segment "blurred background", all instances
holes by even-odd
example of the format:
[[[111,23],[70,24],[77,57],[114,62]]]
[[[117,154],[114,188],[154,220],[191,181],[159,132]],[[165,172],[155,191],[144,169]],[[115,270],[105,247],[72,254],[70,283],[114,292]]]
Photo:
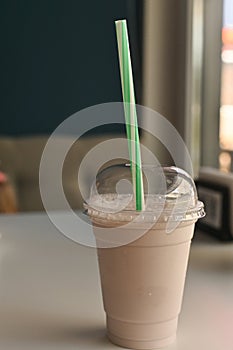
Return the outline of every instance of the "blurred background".
[[[233,132],[233,0],[101,0],[97,1],[31,0],[2,0],[0,5],[1,47],[1,90],[0,167],[4,176],[0,178],[2,212],[43,210],[39,190],[38,175],[40,158],[48,137],[61,122],[74,113],[84,108],[97,104],[122,100],[114,22],[115,19],[127,18],[130,39],[137,103],[153,108],[169,120],[177,129],[187,145],[191,155],[196,178],[201,166],[209,166],[225,172],[232,172]],[[87,151],[103,140],[126,134],[123,126],[115,124],[92,130],[73,147],[64,167],[64,184],[65,192],[72,207],[81,209],[82,199],[76,188],[76,170],[72,166],[72,159],[80,163]],[[171,161],[164,148],[158,141],[148,133],[141,131],[141,141],[156,154],[163,164]]]
[[[130,25],[132,47],[135,66],[135,76],[138,82],[141,78],[141,37],[141,1],[110,1],[105,0],[95,1],[69,1],[57,0],[43,1],[35,0],[30,1],[4,0],[1,3],[1,46],[2,51],[1,60],[1,95],[2,99],[1,112],[4,121],[1,125],[1,134],[18,136],[52,132],[64,119],[81,109],[100,103],[121,100],[121,91],[118,67],[118,60],[115,33],[114,20],[120,18],[128,18]]]

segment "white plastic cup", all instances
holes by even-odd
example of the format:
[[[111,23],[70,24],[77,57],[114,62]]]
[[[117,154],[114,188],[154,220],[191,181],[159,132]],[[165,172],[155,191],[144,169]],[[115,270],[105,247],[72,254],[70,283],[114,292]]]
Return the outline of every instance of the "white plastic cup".
[[[147,191],[145,198],[147,199],[145,211],[137,213],[133,196],[128,193],[117,193],[116,189],[122,178],[130,183],[131,178],[130,167],[120,165],[107,168],[98,175],[95,183],[92,188],[90,197],[85,206],[92,222],[97,245],[99,266],[103,299],[107,322],[107,333],[110,340],[114,343],[121,346],[134,349],[154,349],[163,347],[172,343],[176,338],[178,319],[181,308],[191,240],[193,236],[195,223],[200,217],[204,216],[203,202],[198,201],[195,185],[190,176],[182,170],[174,167],[160,168],[148,165],[144,169],[144,187]]]
[[[181,223],[172,234],[166,234],[166,224],[157,223],[144,235],[136,241],[124,246],[112,248],[98,248],[98,257],[103,299],[107,320],[107,335],[112,342],[121,346],[134,349],[154,349],[166,346],[172,343],[176,337],[178,317],[181,309],[182,299],[191,240],[193,235],[194,227],[194,221]],[[107,228],[102,226],[105,231]]]

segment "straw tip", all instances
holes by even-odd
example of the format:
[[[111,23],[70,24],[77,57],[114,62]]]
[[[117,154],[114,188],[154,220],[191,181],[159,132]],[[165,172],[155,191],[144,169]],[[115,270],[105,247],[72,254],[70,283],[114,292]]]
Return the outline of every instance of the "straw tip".
[[[115,20],[115,24],[117,25],[122,23],[126,23],[126,19],[118,19],[120,20]]]

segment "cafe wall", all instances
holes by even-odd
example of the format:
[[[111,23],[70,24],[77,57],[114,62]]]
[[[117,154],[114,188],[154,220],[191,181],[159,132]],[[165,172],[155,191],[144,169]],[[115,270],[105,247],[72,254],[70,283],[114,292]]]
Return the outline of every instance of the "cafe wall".
[[[94,1],[60,0],[20,0],[2,0],[0,4],[1,46],[1,105],[1,118],[0,135],[22,135],[46,133],[50,133],[66,118],[81,109],[95,104],[121,100],[120,82],[114,23],[115,19],[124,18],[128,19],[132,48],[136,85],[140,87],[140,60],[139,53],[140,47],[138,39],[140,28],[138,21],[140,14],[140,0],[119,0],[115,1],[103,0]]]

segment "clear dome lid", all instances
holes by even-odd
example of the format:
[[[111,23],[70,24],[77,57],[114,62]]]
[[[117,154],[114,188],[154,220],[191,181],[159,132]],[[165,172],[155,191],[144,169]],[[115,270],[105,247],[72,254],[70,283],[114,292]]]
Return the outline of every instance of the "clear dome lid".
[[[92,185],[89,197],[84,204],[85,209],[92,218],[100,218],[101,220],[122,221],[128,222],[134,220],[140,213],[140,221],[151,222],[159,220],[164,221],[178,221],[197,220],[205,215],[203,203],[198,200],[196,188],[193,179],[183,170],[176,167],[163,167],[148,165],[142,165],[145,206],[143,212],[136,211],[132,180],[131,169],[129,164],[112,165],[97,174],[96,180]]]

